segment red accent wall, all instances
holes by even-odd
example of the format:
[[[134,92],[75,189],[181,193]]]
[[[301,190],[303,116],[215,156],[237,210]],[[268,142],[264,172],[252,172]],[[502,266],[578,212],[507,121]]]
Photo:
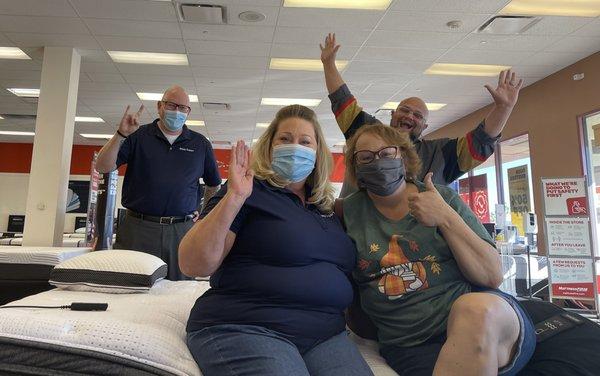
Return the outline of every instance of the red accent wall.
[[[0,143],[0,173],[29,173],[31,165],[33,144],[21,143]],[[73,145],[72,151],[70,175],[86,175],[90,174],[90,167],[94,152],[100,150],[102,146]],[[230,155],[230,149],[215,149],[214,151],[221,176],[225,179],[228,175],[228,170]],[[344,177],[345,168],[343,154],[334,153],[334,170],[332,176],[332,181],[337,182],[342,182]],[[119,169],[119,175],[124,175],[127,166],[124,166]]]

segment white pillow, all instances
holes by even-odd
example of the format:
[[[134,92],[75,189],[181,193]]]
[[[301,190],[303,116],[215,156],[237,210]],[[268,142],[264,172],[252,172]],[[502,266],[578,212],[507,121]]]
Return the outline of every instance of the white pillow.
[[[55,266],[51,273],[49,283],[61,289],[80,291],[91,291],[107,293],[127,293],[146,292],[153,286],[155,282],[166,277],[167,273],[167,265],[158,257],[142,252],[126,250],[105,250],[96,251],[72,258]]]
[[[75,233],[81,234],[85,234],[86,232],[86,227],[80,227],[75,230]]]

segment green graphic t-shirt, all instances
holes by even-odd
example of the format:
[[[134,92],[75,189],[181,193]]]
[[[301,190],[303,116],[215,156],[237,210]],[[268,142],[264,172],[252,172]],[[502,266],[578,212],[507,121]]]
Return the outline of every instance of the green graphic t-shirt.
[[[461,273],[450,249],[438,228],[422,226],[413,216],[409,215],[398,221],[388,219],[377,210],[365,190],[361,190],[343,200],[344,220],[350,237],[355,241],[358,251],[358,262],[354,275],[359,287],[362,307],[377,327],[379,342],[385,345],[414,346],[445,332],[449,311],[454,301],[460,296],[471,291],[471,285]],[[479,237],[493,245],[493,241],[485,229],[472,212],[454,191],[447,187],[435,185],[442,197],[463,219],[466,223]],[[425,185],[416,181],[419,192],[425,191]]]

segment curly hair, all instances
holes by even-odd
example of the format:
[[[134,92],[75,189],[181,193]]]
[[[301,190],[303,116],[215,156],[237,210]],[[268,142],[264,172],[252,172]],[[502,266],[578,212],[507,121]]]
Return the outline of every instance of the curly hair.
[[[409,136],[408,132],[399,131],[389,126],[378,124],[372,125],[365,125],[359,128],[351,138],[347,141],[345,155],[345,162],[347,174],[352,183],[356,184],[356,175],[355,171],[356,165],[355,156],[357,140],[364,134],[371,134],[380,138],[390,146],[398,146],[406,169],[406,179],[410,181],[416,180],[422,168],[421,161]]]

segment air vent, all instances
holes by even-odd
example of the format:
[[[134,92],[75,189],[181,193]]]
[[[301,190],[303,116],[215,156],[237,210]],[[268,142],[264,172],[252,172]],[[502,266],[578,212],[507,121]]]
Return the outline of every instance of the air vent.
[[[225,111],[230,109],[231,108],[230,104],[225,103],[211,102],[203,102],[202,104],[203,108],[207,110],[218,111]]]
[[[541,17],[525,16],[495,16],[483,24],[478,30],[479,33],[500,34],[519,34],[524,32],[541,20]]]
[[[177,6],[179,21],[190,23],[213,24],[227,24],[227,14],[226,9],[224,6],[208,4],[192,4],[182,3]]]

